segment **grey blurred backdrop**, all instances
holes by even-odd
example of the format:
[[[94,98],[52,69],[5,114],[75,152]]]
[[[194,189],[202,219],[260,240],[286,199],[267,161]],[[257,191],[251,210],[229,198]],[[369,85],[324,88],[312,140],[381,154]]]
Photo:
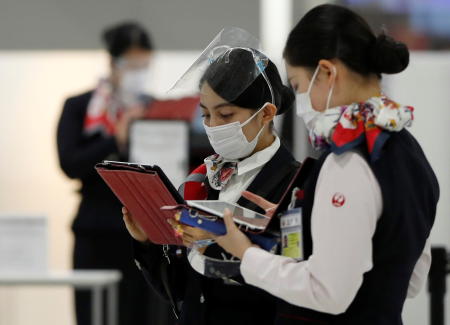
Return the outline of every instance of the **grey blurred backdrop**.
[[[99,32],[106,26],[122,20],[132,19],[141,22],[151,31],[157,49],[168,50],[194,50],[203,48],[210,39],[224,26],[238,26],[247,30],[255,35],[259,35],[259,18],[260,0],[254,0],[164,0],[130,0],[124,1],[105,0],[0,0],[0,50],[37,50],[60,49],[96,49],[101,47]],[[294,20],[299,19],[304,12],[304,5],[311,1],[294,1],[293,16]]]

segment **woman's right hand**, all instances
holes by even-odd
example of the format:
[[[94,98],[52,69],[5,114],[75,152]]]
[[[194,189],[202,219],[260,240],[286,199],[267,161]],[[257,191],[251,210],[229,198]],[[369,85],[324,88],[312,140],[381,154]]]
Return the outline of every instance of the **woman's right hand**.
[[[123,219],[125,223],[127,229],[131,236],[136,240],[143,243],[149,240],[147,236],[140,226],[133,220],[132,216],[129,212],[124,206],[122,209]]]

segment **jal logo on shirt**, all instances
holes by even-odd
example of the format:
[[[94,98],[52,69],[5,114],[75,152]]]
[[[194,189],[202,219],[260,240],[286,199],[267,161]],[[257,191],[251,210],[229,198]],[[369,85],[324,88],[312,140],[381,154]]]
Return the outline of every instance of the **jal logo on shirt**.
[[[342,207],[345,203],[346,199],[344,195],[341,193],[335,193],[332,198],[332,202],[333,206],[338,207]]]

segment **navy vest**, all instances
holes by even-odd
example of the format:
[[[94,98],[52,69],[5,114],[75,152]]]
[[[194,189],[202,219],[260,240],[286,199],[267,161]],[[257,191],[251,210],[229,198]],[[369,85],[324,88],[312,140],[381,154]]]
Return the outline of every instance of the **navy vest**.
[[[383,213],[378,221],[373,239],[373,268],[364,275],[363,282],[355,298],[345,313],[338,315],[331,315],[295,306],[279,299],[276,325],[327,324],[402,325],[401,315],[413,269],[423,250],[434,221],[439,194],[439,187],[436,177],[419,144],[407,130],[396,133],[391,133],[382,150],[380,157],[374,162],[370,163],[369,157],[366,158],[381,188],[383,203]],[[313,244],[310,229],[315,186],[322,166],[330,152],[326,152],[320,158],[304,185],[305,194],[303,204],[304,249],[306,258],[312,254]],[[357,151],[365,153],[364,144]]]

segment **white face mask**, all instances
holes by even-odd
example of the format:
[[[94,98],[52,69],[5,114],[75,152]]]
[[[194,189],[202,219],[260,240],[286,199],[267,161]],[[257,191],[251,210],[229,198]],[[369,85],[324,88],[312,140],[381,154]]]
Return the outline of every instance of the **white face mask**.
[[[124,71],[120,83],[120,89],[121,93],[129,95],[141,95],[145,93],[146,88],[148,80],[148,76],[149,76],[147,68],[143,68],[139,69],[128,70]]]
[[[215,127],[210,127],[203,123],[207,135],[211,145],[216,153],[226,159],[240,159],[249,156],[253,151],[264,128],[264,125],[252,141],[248,141],[242,129],[247,124],[269,103],[267,103],[262,107],[243,123],[242,124],[238,121]]]
[[[307,92],[301,93],[296,93],[296,101],[297,115],[303,119],[308,130],[313,130],[318,119],[323,112],[320,112],[314,109],[311,100],[310,93],[315,80],[318,73],[320,69],[320,66],[318,66],[315,71],[309,84]],[[334,83],[330,90],[328,96],[325,111],[329,109],[331,99],[334,87]],[[335,74],[336,74],[336,70],[333,66]]]

